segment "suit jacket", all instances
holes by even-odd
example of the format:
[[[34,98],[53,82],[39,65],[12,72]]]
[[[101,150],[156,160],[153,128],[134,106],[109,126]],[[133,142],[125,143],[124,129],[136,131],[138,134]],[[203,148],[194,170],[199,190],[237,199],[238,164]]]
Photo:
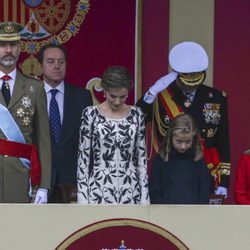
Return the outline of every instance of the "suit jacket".
[[[242,156],[241,154],[240,160],[238,164],[236,175],[235,190],[235,197],[236,203],[246,205],[250,205],[250,155],[248,154],[243,154]]]
[[[227,99],[225,94],[215,89],[202,84],[198,88],[191,106],[187,107],[184,104],[186,97],[179,88],[176,82],[174,82],[167,88],[171,94],[172,101],[186,113],[192,115],[196,121],[198,128],[207,148],[215,147],[218,150],[221,162],[222,162],[220,170],[221,177],[220,184],[222,186],[228,187],[229,183],[230,165],[230,152],[229,129],[228,122]],[[146,116],[145,118],[146,122],[152,121],[153,109],[153,104],[147,104],[142,98],[137,102],[137,106],[141,107]],[[158,98],[159,106],[159,111],[162,122],[167,128],[172,118],[168,115],[165,107],[160,98]],[[163,138],[157,130],[160,143]]]
[[[77,160],[77,156],[79,140],[79,132],[81,115],[84,108],[93,104],[91,95],[90,91],[85,89],[74,86],[69,84],[65,84],[63,117],[61,137],[56,144],[51,134],[52,150],[52,177],[51,181],[52,191],[56,183],[64,185],[74,185],[76,188],[76,178]]]
[[[46,96],[42,82],[26,77],[17,71],[15,83],[11,99],[9,104],[8,109],[21,131],[27,143],[31,144],[32,143],[37,145],[41,164],[41,178],[40,187],[48,189],[50,188],[51,165],[51,155],[50,136],[46,102]],[[28,196],[30,171],[25,167],[23,165],[19,158],[13,157],[8,157],[0,155],[0,202],[30,202],[30,197]],[[0,103],[6,106],[3,96],[1,91],[0,96]],[[6,138],[2,131],[0,129],[0,138],[4,139]],[[0,122],[4,122],[1,119]]]

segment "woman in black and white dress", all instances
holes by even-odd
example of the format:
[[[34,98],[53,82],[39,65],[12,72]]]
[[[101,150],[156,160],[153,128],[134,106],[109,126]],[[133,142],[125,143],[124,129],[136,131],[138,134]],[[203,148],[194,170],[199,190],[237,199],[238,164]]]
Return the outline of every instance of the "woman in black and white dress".
[[[83,112],[81,121],[78,160],[77,182],[78,188],[77,195],[78,203],[89,204],[149,204],[148,185],[147,166],[145,140],[145,126],[143,113],[140,109],[134,106],[127,105],[125,102],[132,85],[132,79],[127,69],[119,66],[112,66],[105,71],[101,81],[101,85],[104,91],[106,100],[99,105],[86,108]]]

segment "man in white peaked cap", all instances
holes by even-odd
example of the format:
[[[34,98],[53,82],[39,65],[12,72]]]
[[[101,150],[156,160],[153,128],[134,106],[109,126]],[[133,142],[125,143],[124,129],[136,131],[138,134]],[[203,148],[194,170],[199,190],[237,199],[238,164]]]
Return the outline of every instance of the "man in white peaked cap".
[[[137,106],[141,107],[146,116],[145,118],[146,122],[152,121],[152,141],[156,152],[160,144],[167,131],[169,124],[174,117],[183,112],[192,115],[196,121],[201,135],[204,148],[204,157],[211,174],[211,193],[219,194],[227,196],[227,189],[229,185],[230,165],[230,148],[227,103],[226,93],[224,93],[202,84],[206,77],[206,70],[208,67],[208,57],[206,52],[202,46],[194,42],[189,41],[185,41],[174,46],[169,53],[169,63],[173,71],[158,80],[137,103]]]

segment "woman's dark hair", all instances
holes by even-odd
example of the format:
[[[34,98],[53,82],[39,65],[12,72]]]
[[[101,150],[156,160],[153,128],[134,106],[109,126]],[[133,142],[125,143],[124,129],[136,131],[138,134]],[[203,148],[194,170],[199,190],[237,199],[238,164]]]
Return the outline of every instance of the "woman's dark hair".
[[[169,157],[169,154],[173,146],[172,143],[173,137],[173,133],[176,132],[186,134],[193,134],[192,148],[194,152],[194,160],[196,161],[200,160],[203,156],[203,154],[201,142],[201,138],[195,121],[192,116],[191,116],[187,114],[181,114],[177,116],[176,116],[172,122],[171,122],[166,135],[160,147],[159,152],[160,156],[164,161],[168,161]]]
[[[107,68],[103,74],[101,81],[101,87],[105,90],[114,89],[125,88],[129,90],[132,87],[133,83],[132,78],[127,68],[126,68],[122,66],[109,66],[111,67]]]
[[[45,50],[51,48],[55,48],[60,49],[64,54],[66,62],[67,60],[67,53],[66,49],[62,46],[63,45],[50,43],[48,44],[47,44],[43,46],[42,46],[37,55],[37,59],[40,64],[42,64],[43,63],[44,53]]]

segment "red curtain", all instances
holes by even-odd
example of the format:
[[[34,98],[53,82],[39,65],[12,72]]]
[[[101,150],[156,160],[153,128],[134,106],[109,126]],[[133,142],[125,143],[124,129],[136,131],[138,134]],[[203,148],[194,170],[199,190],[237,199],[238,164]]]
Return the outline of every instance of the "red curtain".
[[[127,67],[134,77],[136,64],[135,48],[136,42],[136,7],[137,1],[133,0],[120,1],[120,0],[59,0],[22,0],[10,1],[2,0],[0,4],[2,11],[0,17],[0,21],[17,21],[26,27],[22,33],[24,38],[22,46],[22,53],[18,65],[25,74],[32,75],[39,75],[39,68],[35,58],[38,50],[44,43],[51,42],[57,42],[63,44],[68,52],[68,61],[66,79],[69,83],[81,86],[85,86],[88,81],[95,77],[101,77],[102,73],[108,66],[115,65],[121,65]],[[134,103],[134,96],[132,92],[130,95],[130,102]]]
[[[222,0],[220,1],[215,1],[215,14],[214,67],[214,86],[219,89],[226,91],[228,96],[230,133],[231,145],[231,163],[230,188],[230,195],[228,199],[226,199],[226,203],[234,203],[234,187],[236,168],[241,155],[246,149],[250,148],[250,142],[249,129],[250,125],[249,104],[249,80],[248,75],[249,69],[250,47],[250,35],[249,31],[250,17],[250,5],[248,1],[240,1],[235,6],[235,1],[231,0]]]

